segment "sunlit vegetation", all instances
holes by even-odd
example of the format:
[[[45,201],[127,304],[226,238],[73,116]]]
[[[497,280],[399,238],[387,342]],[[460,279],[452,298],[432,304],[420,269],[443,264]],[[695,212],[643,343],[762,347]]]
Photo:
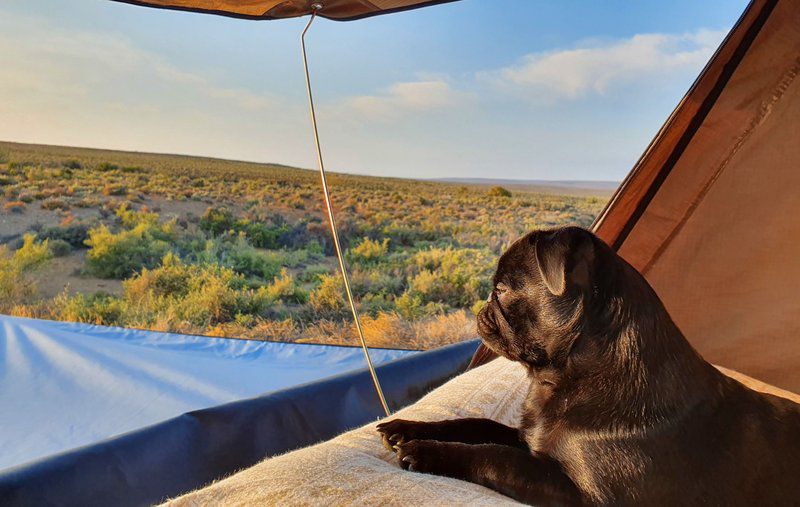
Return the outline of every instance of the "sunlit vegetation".
[[[355,331],[346,301],[314,172],[281,166],[176,156],[0,143],[0,312],[13,315],[239,338],[325,343],[356,344]],[[475,337],[474,315],[490,291],[491,275],[499,252],[527,230],[567,223],[588,226],[605,202],[601,197],[556,196],[530,191],[332,174],[330,182],[352,284],[368,341],[377,347],[426,348]]]

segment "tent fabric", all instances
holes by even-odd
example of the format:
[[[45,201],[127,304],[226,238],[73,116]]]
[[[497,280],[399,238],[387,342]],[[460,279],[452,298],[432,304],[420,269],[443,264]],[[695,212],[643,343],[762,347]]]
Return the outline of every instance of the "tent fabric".
[[[121,507],[152,504],[197,488],[254,464],[267,457],[321,441],[379,418],[383,413],[367,369],[245,400],[187,413],[149,427],[52,457],[0,472],[0,506],[50,505],[73,506],[113,505]],[[377,371],[390,407],[394,410],[414,402],[431,390],[464,370],[476,346],[477,339],[408,356],[378,366]]]
[[[225,479],[176,499],[168,504],[172,507],[207,505],[452,505],[520,505],[496,492],[478,485],[446,477],[404,471],[399,467],[395,456],[383,446],[373,423],[367,425],[326,442],[267,460]],[[511,426],[518,426],[524,399],[530,384],[526,369],[519,364],[503,359],[498,360],[457,377],[413,405],[397,413],[395,417],[414,420],[437,420],[468,417],[486,417]],[[723,372],[753,389],[800,402],[800,396],[770,386],[732,371],[720,368]]]
[[[334,20],[345,21],[456,1],[457,0],[113,0],[119,2],[152,7],[205,13],[249,19],[266,20],[304,16],[312,13],[312,5],[321,4],[322,8],[317,11],[319,16]]]
[[[707,359],[787,389],[800,392],[800,198],[797,193],[800,180],[800,2],[789,0],[755,0],[636,167],[598,222],[596,231],[649,280],[686,337]]]
[[[0,316],[0,469],[88,444],[174,417],[185,412],[214,406],[309,382],[364,367],[365,361],[361,348],[253,341],[170,334],[91,325]],[[417,353],[412,351],[372,349],[372,360],[379,364]]]

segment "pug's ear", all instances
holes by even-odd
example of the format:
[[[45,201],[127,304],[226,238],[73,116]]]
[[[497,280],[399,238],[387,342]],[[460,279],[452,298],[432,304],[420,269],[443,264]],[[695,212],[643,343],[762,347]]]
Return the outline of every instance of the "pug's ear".
[[[548,289],[553,295],[560,296],[569,291],[571,287],[578,287],[583,290],[588,290],[591,286],[591,268],[594,262],[595,253],[593,236],[587,231],[577,227],[568,227],[561,229],[544,232],[535,235],[535,252],[537,264],[544,283]]]

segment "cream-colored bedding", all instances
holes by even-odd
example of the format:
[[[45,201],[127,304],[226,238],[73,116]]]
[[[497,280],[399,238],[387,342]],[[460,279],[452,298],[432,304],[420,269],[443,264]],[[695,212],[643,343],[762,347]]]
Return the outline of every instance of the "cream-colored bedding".
[[[385,449],[375,429],[374,422],[326,442],[271,458],[227,478],[168,502],[174,506],[197,505],[438,505],[492,505],[515,504],[512,500],[486,488],[459,480],[404,471],[399,467],[393,454]],[[509,425],[516,425],[527,384],[523,366],[503,359],[498,359],[486,365],[463,374],[430,393],[415,404],[396,413],[393,417],[422,420],[435,420],[464,417],[487,417]],[[800,401],[800,397],[731,371],[719,368],[725,373],[755,389]]]

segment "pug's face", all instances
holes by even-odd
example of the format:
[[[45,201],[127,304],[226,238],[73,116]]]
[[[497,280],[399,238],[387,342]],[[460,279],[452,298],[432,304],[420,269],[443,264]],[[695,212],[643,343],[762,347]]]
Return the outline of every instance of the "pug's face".
[[[586,303],[592,292],[597,238],[587,231],[574,226],[560,229],[535,231],[519,239],[501,256],[494,279],[494,287],[486,305],[478,315],[478,331],[485,344],[495,352],[509,359],[525,363],[533,367],[542,367],[565,360],[581,331]]]

